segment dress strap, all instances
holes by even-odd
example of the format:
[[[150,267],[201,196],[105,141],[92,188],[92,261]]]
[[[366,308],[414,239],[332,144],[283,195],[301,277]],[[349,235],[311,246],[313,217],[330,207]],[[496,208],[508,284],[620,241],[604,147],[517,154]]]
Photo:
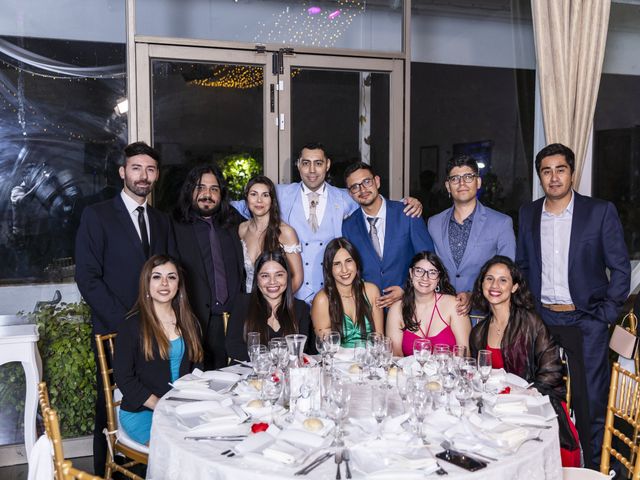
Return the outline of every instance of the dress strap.
[[[451,325],[447,323],[441,314],[437,305],[437,300],[438,300],[442,297],[443,293],[442,295],[441,293],[439,298],[436,293],[436,302],[434,306],[434,309],[437,311],[440,318],[445,325],[449,326]],[[433,314],[432,315],[433,317]]]
[[[438,309],[437,308],[437,303],[439,299],[438,294],[435,294],[435,300],[430,319],[429,324],[425,332],[419,324],[419,329],[421,333],[424,338],[428,338],[428,333],[430,330],[434,316],[435,312],[438,310],[438,314],[440,315],[440,313]]]

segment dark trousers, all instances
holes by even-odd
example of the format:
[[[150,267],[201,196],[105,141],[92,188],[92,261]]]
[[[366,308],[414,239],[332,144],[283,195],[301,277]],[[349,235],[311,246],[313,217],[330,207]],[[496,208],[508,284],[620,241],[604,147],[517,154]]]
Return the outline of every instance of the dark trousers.
[[[224,327],[223,318],[221,314],[217,314],[211,313],[207,322],[203,327],[204,366],[205,370],[212,370],[221,368],[228,365],[228,358],[226,353]]]
[[[578,430],[584,454],[585,466],[595,469],[599,468],[610,379],[610,368],[608,360],[608,325],[581,311],[565,312],[553,312],[542,307],[540,312],[544,322],[548,325],[551,332],[567,353],[571,375],[572,399],[576,414],[576,426]],[[581,333],[582,341],[577,338]]]

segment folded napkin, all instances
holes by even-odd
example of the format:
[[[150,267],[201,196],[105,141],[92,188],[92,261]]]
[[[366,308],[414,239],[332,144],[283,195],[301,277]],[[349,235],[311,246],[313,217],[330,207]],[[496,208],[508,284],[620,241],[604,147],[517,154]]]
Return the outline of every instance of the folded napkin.
[[[295,430],[312,433],[317,436],[323,437],[330,433],[334,429],[335,425],[334,421],[330,419],[326,418],[319,418],[323,425],[321,429],[317,431],[311,431],[304,427],[304,422],[309,418],[305,416],[303,417],[296,417],[291,424],[290,428]]]
[[[218,370],[213,370],[209,371],[202,372],[201,378],[211,380],[221,381],[223,382],[232,383],[240,380],[241,376],[236,373]]]
[[[280,440],[305,447],[316,448],[320,448],[325,442],[325,438],[315,433],[305,431],[293,428],[290,428],[283,430],[279,433],[278,438]]]
[[[501,420],[495,417],[487,415],[474,413],[468,417],[469,422],[474,426],[481,430],[491,430],[497,427],[502,424]]]
[[[355,360],[354,359],[354,348],[348,348],[340,347],[339,351],[335,354],[334,359],[334,360],[339,361],[346,362]]]
[[[523,442],[531,436],[531,432],[525,428],[517,427],[501,430],[503,431],[494,430],[486,433],[486,436],[496,441],[497,445],[502,447],[513,450],[520,446]]]
[[[529,382],[528,382],[524,379],[512,373],[505,373],[503,381],[508,384],[522,388],[526,388],[529,386]]]
[[[239,424],[246,420],[248,416],[242,409],[234,406],[230,406],[206,412],[200,417],[207,422],[215,422],[219,424],[229,423],[232,424]]]
[[[224,408],[230,406],[233,401],[229,398],[220,401],[216,400],[208,400],[184,403],[177,406],[174,409],[175,414],[181,417],[197,416]]]
[[[227,435],[249,435],[251,426],[246,423],[228,422],[222,422],[215,420],[214,421],[206,422],[189,429],[188,436],[204,436]]]
[[[354,446],[351,451],[355,467],[360,471],[367,474],[367,478],[374,478],[373,475],[381,475],[380,478],[399,479],[414,478],[410,475],[420,468],[420,474],[425,475],[437,469],[436,462],[425,448],[414,448],[409,442],[383,439],[367,441]]]
[[[547,420],[549,420],[545,417],[533,414],[523,413],[525,414],[510,414],[502,415],[499,417],[501,421],[506,423],[521,424],[526,424],[527,426],[531,426],[538,425],[542,428],[548,427]]]
[[[184,398],[196,400],[214,400],[223,399],[224,396],[213,390],[208,387],[204,388],[196,386],[183,387],[175,389],[171,392],[169,396],[174,397]]]
[[[435,465],[428,470],[424,469],[419,471],[396,468],[390,468],[378,471],[368,474],[367,478],[375,480],[396,480],[400,479],[405,480],[423,480],[425,476],[436,471],[439,467],[435,464],[435,460],[431,460]]]
[[[526,402],[519,400],[511,401],[508,395],[504,395],[498,397],[494,406],[493,407],[493,413],[496,415],[501,416],[505,414],[515,414],[526,413],[528,410]]]
[[[306,455],[305,451],[279,439],[276,442],[266,447],[263,451],[263,456],[280,462],[286,464],[292,464],[302,459]]]
[[[249,402],[246,402],[241,405],[242,410],[253,417],[259,419],[269,417],[271,413],[271,407],[268,402],[264,402],[264,406],[260,407],[254,407],[248,406]],[[281,414],[284,410],[284,407],[280,405],[274,405],[273,409],[273,413],[274,417]]]
[[[237,444],[234,449],[237,453],[241,454],[245,454],[251,452],[261,451],[269,445],[275,442],[275,438],[267,431],[249,435],[247,438]]]

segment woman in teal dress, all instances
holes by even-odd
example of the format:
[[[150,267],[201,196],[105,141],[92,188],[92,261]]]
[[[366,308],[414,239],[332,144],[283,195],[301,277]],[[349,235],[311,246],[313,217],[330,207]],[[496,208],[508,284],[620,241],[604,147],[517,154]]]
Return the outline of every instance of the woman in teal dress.
[[[357,340],[366,340],[367,334],[373,331],[383,333],[383,311],[376,306],[376,301],[380,294],[380,290],[374,284],[362,281],[361,262],[357,251],[347,239],[340,237],[329,242],[324,253],[323,263],[324,287],[315,297],[312,304],[311,316],[316,335],[321,335],[330,331],[340,331],[342,347],[353,348]]]
[[[153,411],[159,399],[171,389],[169,383],[191,371],[202,362],[203,354],[198,323],[189,305],[184,285],[183,276],[176,261],[165,255],[156,255],[146,262],[141,272],[139,294],[137,301],[128,317],[124,320],[118,332],[113,363],[115,380],[123,395],[119,416],[121,426],[132,439],[141,444],[149,444]]]

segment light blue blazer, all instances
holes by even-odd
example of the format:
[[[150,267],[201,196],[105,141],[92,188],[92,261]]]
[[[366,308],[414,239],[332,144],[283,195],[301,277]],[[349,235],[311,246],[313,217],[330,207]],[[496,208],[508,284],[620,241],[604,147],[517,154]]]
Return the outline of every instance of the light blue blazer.
[[[364,280],[376,284],[381,291],[391,286],[399,286],[403,287],[408,274],[408,269],[413,256],[422,251],[433,251],[434,247],[422,217],[414,218],[406,216],[403,211],[405,206],[402,202],[386,200],[387,211],[386,216],[383,259],[380,259],[374,249],[366,226],[363,212],[361,207],[345,220],[343,224],[343,234],[356,248],[362,259]]]
[[[311,303],[316,293],[323,288],[323,276],[322,263],[324,251],[328,242],[335,238],[342,236],[342,223],[345,218],[358,207],[345,190],[326,184],[327,192],[327,203],[322,220],[317,231],[313,232],[309,226],[304,213],[301,194],[302,183],[281,184],[275,185],[281,214],[281,219],[295,229],[302,245],[302,257],[304,278],[302,286],[296,293],[296,298]],[[245,217],[249,219],[249,212],[244,201],[231,202],[235,208]]]
[[[472,291],[475,280],[485,262],[496,255],[503,255],[515,259],[516,242],[511,217],[484,206],[478,200],[466,249],[459,266],[455,265],[449,243],[449,223],[454,210],[453,206],[428,219],[428,229],[435,245],[435,252],[442,261],[448,273],[451,283],[458,292],[468,292]]]

